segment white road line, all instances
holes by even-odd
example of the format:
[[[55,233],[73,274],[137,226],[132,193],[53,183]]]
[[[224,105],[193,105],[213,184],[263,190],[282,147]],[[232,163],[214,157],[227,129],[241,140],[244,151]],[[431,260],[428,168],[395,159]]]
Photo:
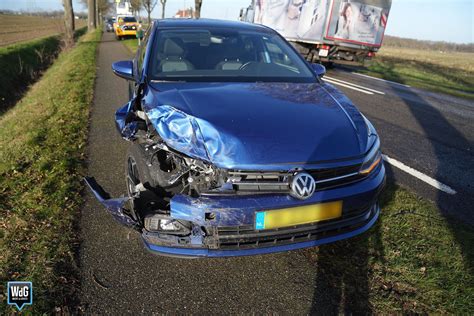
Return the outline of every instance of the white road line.
[[[355,90],[366,94],[372,95],[375,94],[369,91],[360,89],[346,84],[337,82],[327,78],[323,77],[322,79],[331,83],[334,84],[338,85]]]
[[[324,76],[327,78],[331,80],[346,84],[359,88],[373,92],[381,95],[385,95],[385,93],[374,89],[369,88],[359,85],[349,82],[345,81],[335,78],[327,76]]]
[[[434,187],[439,190],[452,195],[456,194],[457,192],[449,186],[438,181],[414,169],[395,159],[389,157],[385,155],[383,155],[384,160],[388,163],[415,177],[424,182]]]
[[[351,73],[353,74],[364,77],[368,78],[385,82],[392,84],[398,85],[406,87],[411,87],[408,85],[395,82],[379,78],[370,76],[364,74],[353,72]]]

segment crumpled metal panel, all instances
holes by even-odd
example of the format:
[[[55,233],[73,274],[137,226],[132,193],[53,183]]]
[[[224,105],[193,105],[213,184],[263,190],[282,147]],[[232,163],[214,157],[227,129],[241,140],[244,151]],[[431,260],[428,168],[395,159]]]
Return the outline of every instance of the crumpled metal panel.
[[[97,183],[94,178],[86,177],[84,180],[93,193],[96,198],[106,209],[119,223],[131,228],[136,228],[138,223],[129,216],[123,212],[123,207],[126,202],[130,199],[129,197],[115,198],[107,198],[106,194],[103,190]]]
[[[127,118],[129,115],[133,105],[134,100],[132,100],[126,104],[122,107],[117,110],[115,114],[115,118],[116,126],[118,130],[122,137],[126,140],[133,140],[135,135],[137,131],[137,121],[127,122]]]
[[[251,83],[154,83],[143,105],[144,111],[160,135],[169,146],[187,155],[208,161],[220,168],[248,170],[288,170],[288,168],[302,168],[343,159],[360,159],[365,152],[367,141],[367,128],[364,120],[354,105],[341,94],[334,94],[337,90],[325,84]]]
[[[176,150],[187,154],[193,157],[203,159],[209,160],[209,158],[205,147],[204,142],[199,126],[193,117],[168,105],[161,105],[161,106],[149,109],[146,113],[149,119],[159,134],[168,145]]]
[[[166,143],[171,147],[194,158],[203,159],[219,165],[229,165],[235,157],[241,157],[246,154],[245,151],[240,150],[243,145],[234,137],[225,133],[225,131],[218,131],[211,123],[188,114],[169,105],[162,105],[158,107],[151,108],[146,112],[149,119],[157,131]]]

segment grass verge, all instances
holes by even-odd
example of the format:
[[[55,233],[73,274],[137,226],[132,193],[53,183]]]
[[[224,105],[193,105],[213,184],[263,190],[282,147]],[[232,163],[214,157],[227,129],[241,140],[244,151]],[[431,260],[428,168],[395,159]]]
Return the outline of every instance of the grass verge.
[[[432,91],[470,99],[474,99],[474,54],[470,53],[425,51],[410,49],[383,47],[376,57],[370,65],[359,70],[359,72],[385,79]]]
[[[16,103],[30,84],[37,80],[45,69],[51,65],[61,49],[61,39],[60,35],[55,35],[47,37],[33,40],[23,43],[0,47],[0,66],[2,70],[2,76],[0,76],[0,113],[8,109],[8,107]],[[76,37],[85,33],[86,28],[81,28],[74,33]]]
[[[57,307],[61,308],[76,305],[75,296],[78,280],[73,248],[76,243],[73,222],[78,213],[81,200],[81,193],[80,173],[83,167],[88,121],[89,106],[92,100],[95,75],[96,46],[100,38],[100,30],[86,35],[69,51],[60,54],[57,60],[44,74],[43,78],[35,84],[21,101],[0,118],[0,254],[1,294],[5,296],[5,286],[7,280],[25,280],[33,282],[34,296],[34,304],[23,309],[35,314],[50,313]],[[12,313],[14,309],[5,304],[6,299],[4,296],[0,308],[0,314]]]
[[[133,38],[128,38],[123,40],[123,44],[133,53],[135,53],[137,51],[138,47],[138,40]]]
[[[0,111],[6,110],[8,106],[14,104],[26,87],[38,77],[40,72],[49,66],[56,56],[60,49],[60,36],[51,36],[44,38],[35,40],[21,44],[17,44],[0,48],[0,63],[3,73],[0,79]]]
[[[382,214],[378,222],[369,232],[358,237],[311,249],[305,250],[305,254],[318,268],[315,295],[315,302],[339,304],[343,310],[356,314],[365,314],[372,312],[379,314],[409,314],[413,313],[422,314],[440,313],[469,314],[474,310],[474,278],[472,272],[474,253],[474,233],[472,229],[459,223],[447,223],[433,204],[422,199],[404,189],[390,183],[381,197]],[[334,301],[326,302],[325,297],[330,297]]]

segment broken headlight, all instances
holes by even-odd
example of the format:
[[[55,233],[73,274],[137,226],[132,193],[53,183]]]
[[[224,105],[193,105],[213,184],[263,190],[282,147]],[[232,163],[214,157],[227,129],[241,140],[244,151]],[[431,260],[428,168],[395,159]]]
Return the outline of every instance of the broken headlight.
[[[191,228],[191,223],[186,221],[178,220],[170,218],[169,217],[157,214],[156,214],[145,217],[144,223],[145,229],[151,232],[158,232],[171,234],[178,235],[186,235],[190,234]]]

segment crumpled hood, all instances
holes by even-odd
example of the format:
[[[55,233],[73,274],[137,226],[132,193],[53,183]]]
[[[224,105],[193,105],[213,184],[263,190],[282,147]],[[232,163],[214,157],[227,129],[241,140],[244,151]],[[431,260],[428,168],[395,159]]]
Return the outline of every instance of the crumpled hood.
[[[145,103],[144,110],[157,131],[169,146],[190,156],[206,160],[221,168],[244,169],[267,169],[273,166],[288,166],[288,168],[334,160],[357,158],[366,152],[368,131],[365,121],[353,104],[335,88],[327,84],[263,83],[153,83],[153,100],[148,99]]]

